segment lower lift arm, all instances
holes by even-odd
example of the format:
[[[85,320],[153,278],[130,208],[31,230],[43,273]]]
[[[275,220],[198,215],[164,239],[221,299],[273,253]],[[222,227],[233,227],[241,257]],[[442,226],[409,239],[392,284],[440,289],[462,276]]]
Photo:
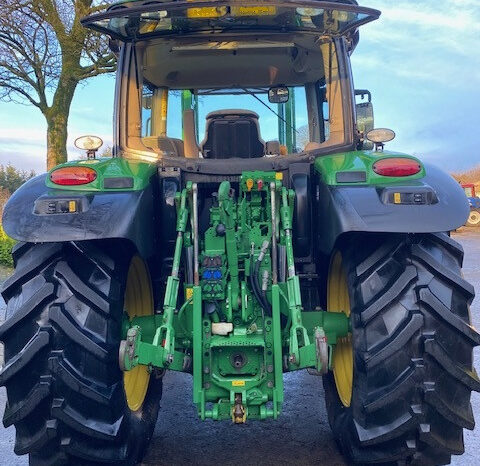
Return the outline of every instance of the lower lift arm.
[[[186,188],[181,193],[177,217],[177,235],[171,275],[168,277],[164,300],[163,317],[162,325],[157,330],[153,342],[153,346],[158,348],[163,347],[161,361],[160,367],[170,366],[174,362],[175,348],[175,331],[173,325],[173,321],[176,305],[178,299],[180,263],[182,254],[183,242],[188,220],[187,195],[192,192],[192,184],[188,183]]]

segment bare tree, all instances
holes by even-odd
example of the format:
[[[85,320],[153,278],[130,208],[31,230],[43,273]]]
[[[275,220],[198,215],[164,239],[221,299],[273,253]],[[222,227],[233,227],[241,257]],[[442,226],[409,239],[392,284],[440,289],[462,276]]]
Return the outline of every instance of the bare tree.
[[[47,121],[47,167],[50,168],[67,160],[66,144],[67,140],[67,126],[71,103],[77,86],[82,80],[115,70],[116,64],[115,56],[109,50],[107,40],[95,33],[84,28],[79,22],[82,17],[104,8],[95,4],[93,0],[0,0],[0,99],[32,105],[41,111]]]

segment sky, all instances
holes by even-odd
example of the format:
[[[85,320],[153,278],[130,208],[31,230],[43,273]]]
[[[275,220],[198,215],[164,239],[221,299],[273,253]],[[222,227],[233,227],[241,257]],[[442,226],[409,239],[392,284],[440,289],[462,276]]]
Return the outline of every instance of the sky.
[[[433,163],[451,172],[467,169],[480,163],[480,0],[359,0],[362,5],[382,10],[381,20],[361,27],[360,43],[351,58],[356,88],[372,91],[375,111],[375,127],[390,127],[397,133],[396,139],[387,145],[387,149],[400,151],[418,156],[424,161]],[[34,170],[38,173],[45,171],[46,142],[44,118],[36,108],[17,104],[0,102],[0,164],[10,163],[23,170]],[[112,145],[112,121],[114,78],[108,75],[91,79],[78,87],[72,106],[68,130],[68,150],[70,159],[76,159],[81,153],[72,145],[75,138],[84,134],[94,134],[103,138],[106,145]]]

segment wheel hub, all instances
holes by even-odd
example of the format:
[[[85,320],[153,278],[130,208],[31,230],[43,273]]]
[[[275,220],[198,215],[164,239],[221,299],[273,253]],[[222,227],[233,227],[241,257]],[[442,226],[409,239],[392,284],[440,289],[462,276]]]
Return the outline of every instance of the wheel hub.
[[[468,222],[469,224],[474,225],[476,226],[480,224],[480,212],[476,211],[471,211]]]
[[[333,355],[333,372],[338,394],[343,405],[347,407],[350,406],[353,388],[353,351],[351,334],[346,337],[339,339]],[[342,262],[342,256],[340,252],[336,252],[333,257],[330,267],[328,282],[327,311],[332,312],[343,312],[350,318],[350,301],[348,292],[347,277]]]
[[[139,317],[153,315],[153,298],[149,273],[146,265],[138,256],[134,256],[131,262],[128,273],[124,304],[125,313],[130,322],[134,317]],[[150,374],[146,366],[136,366],[131,370],[124,373],[124,386],[127,403],[129,407],[132,411],[138,411],[142,406],[145,399],[150,379]],[[120,347],[120,355],[129,349],[126,347]]]

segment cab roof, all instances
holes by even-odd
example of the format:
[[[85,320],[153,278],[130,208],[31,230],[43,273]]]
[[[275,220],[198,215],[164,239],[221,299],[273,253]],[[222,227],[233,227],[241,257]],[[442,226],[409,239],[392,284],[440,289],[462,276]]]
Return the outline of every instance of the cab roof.
[[[135,41],[156,37],[161,37],[207,35],[211,38],[217,38],[226,33],[248,35],[266,33],[283,33],[312,34],[323,37],[332,37],[345,36],[354,42],[358,41],[358,28],[362,25],[377,19],[381,15],[378,10],[359,6],[355,0],[337,0],[329,1],[307,0],[247,0],[173,1],[129,0],[112,5],[105,11],[85,18],[81,21],[85,26],[109,35],[124,42]]]

